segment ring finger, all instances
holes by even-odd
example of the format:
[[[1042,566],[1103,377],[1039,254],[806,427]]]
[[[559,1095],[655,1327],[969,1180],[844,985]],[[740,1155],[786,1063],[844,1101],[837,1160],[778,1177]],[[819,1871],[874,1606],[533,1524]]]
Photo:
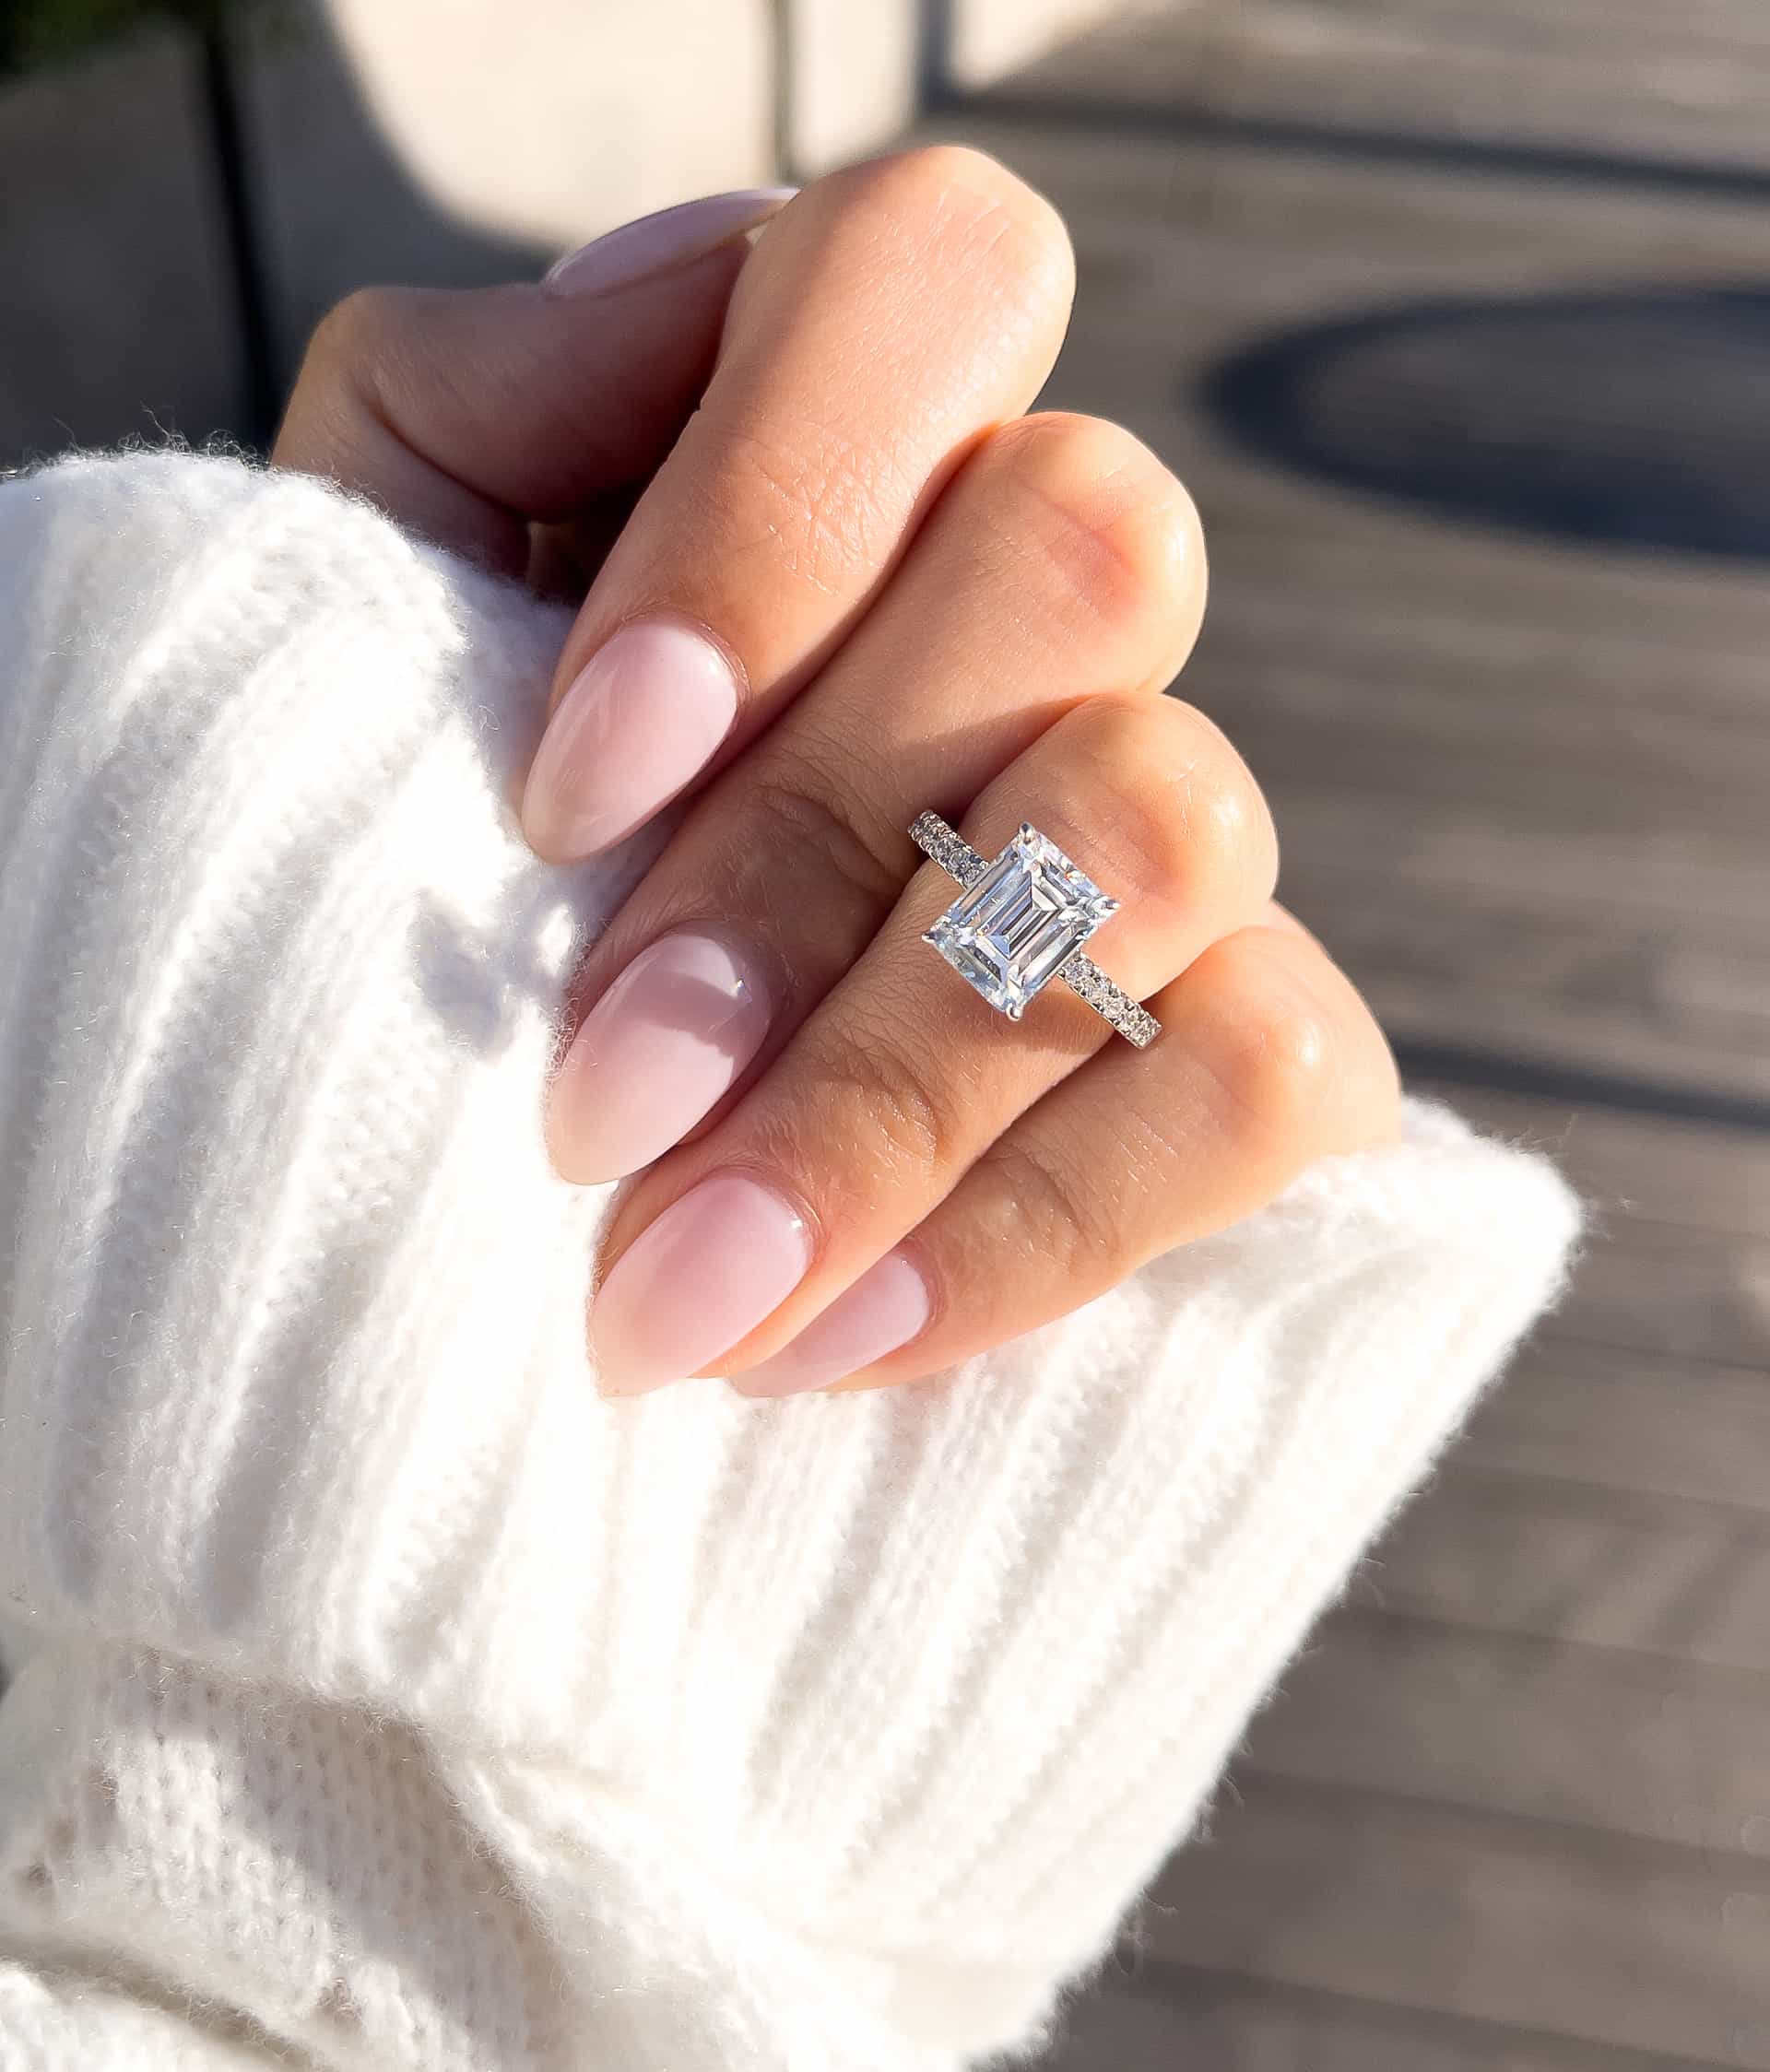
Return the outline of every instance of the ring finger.
[[[774,1352],[919,1223],[1021,1113],[1108,1040],[1107,1025],[1059,985],[1040,995],[1019,1025],[1004,1019],[919,940],[956,891],[933,865],[919,873],[879,936],[749,1094],[708,1136],[669,1156],[642,1179],[610,1230],[590,1333],[607,1389],[630,1394],[712,1366],[738,1372]],[[963,824],[968,840],[990,856],[1029,818],[1125,907],[1100,941],[1102,964],[1136,997],[1151,993],[1263,909],[1276,878],[1276,842],[1259,790],[1228,742],[1200,713],[1174,700],[1101,696],[1067,713],[986,789]]]

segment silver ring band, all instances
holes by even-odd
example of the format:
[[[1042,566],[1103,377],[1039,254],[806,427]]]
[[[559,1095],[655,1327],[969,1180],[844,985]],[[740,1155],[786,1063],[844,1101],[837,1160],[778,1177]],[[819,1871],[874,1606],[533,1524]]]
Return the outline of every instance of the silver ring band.
[[[1158,1020],[1121,989],[1078,947],[1118,905],[1028,824],[994,861],[974,851],[940,816],[930,811],[919,816],[908,831],[920,849],[962,887],[962,897],[924,936],[992,1005],[1017,1020],[1028,1000],[1049,980],[1056,977],[1137,1048],[1146,1048],[1161,1031]],[[989,920],[1012,907],[1017,923],[1031,919],[1009,944],[990,932]]]

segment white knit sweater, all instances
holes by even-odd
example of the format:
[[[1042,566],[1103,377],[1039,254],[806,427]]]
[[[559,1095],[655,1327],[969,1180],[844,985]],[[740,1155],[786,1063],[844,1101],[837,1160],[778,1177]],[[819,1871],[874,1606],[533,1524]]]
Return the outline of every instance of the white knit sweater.
[[[1350,1565],[1559,1283],[1576,1213],[1548,1167],[1415,1104],[1400,1147],[1322,1166],[1242,1228],[1160,1260],[1105,1300],[941,1382],[902,1392],[747,1404],[713,1383],[605,1404],[587,1368],[582,1316],[606,1189],[574,1190],[548,1168],[539,1107],[566,973],[645,862],[644,851],[564,873],[529,856],[510,811],[564,619],[313,483],[183,455],[76,461],[0,487],[0,1586],[13,1679],[0,1708],[0,2066],[152,2072],[287,2062],[360,2072],[943,2072],[1032,2037],[1198,1811],[1252,1709]]]

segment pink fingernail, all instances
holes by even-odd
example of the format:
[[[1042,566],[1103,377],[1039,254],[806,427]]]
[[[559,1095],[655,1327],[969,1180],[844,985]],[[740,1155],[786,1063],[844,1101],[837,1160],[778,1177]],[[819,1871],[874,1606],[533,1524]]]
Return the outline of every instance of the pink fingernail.
[[[732,1386],[747,1397],[776,1397],[819,1389],[861,1370],[914,1338],[926,1324],[932,1304],[925,1277],[902,1252],[893,1252],[883,1257],[775,1356],[733,1379]]]
[[[655,1220],[616,1263],[591,1306],[590,1336],[604,1394],[629,1396],[690,1375],[712,1362],[760,1324],[798,1284],[810,1262],[810,1233],[804,1217],[778,1194],[744,1175],[726,1172],[702,1181]]]
[[[573,295],[607,291],[690,263],[734,238],[761,227],[796,193],[796,188],[781,186],[733,191],[677,205],[620,227],[561,258],[545,277],[544,285],[556,292]]]
[[[551,1092],[549,1137],[561,1175],[578,1184],[620,1178],[645,1166],[678,1141],[713,1109],[753,1057],[768,1029],[771,1004],[751,966],[728,946],[711,936],[684,933],[663,937],[635,957],[596,1004],[567,1051]]]
[[[537,852],[550,863],[572,863],[608,847],[636,829],[694,778],[723,741],[736,715],[739,693],[730,663],[714,642],[684,623],[663,618],[630,621],[607,640],[573,680],[549,722],[525,784],[522,806],[523,830]]]

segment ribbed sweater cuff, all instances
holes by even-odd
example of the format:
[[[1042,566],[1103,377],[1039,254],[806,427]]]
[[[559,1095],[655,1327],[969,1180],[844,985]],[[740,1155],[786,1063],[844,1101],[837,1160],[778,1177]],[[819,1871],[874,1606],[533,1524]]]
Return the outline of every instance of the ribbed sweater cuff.
[[[845,1991],[887,2032],[973,2050],[1021,2032],[1052,1976],[1086,1961],[1207,1790],[1245,1717],[1323,1601],[1559,1280],[1577,1218],[1549,1168],[1415,1105],[1401,1145],[1320,1166],[1261,1217],[1149,1266],[1106,1299],[940,1383],[894,1394],[745,1405],[704,1384],[608,1406],[587,1367],[582,1319],[606,1190],[570,1189],[548,1167],[539,1113],[567,974],[645,857],[550,872],[520,842],[509,799],[534,737],[561,618],[317,485],[214,461],[145,456],[0,484],[0,968],[31,974],[0,999],[0,1304],[7,1329],[0,1457],[0,1588],[39,1635],[80,1634],[412,1721],[567,1919],[577,1905],[566,1837],[594,1806],[620,1808],[623,1848],[698,1863],[768,1937],[864,1957]],[[952,2013],[953,1970],[985,1984]]]

